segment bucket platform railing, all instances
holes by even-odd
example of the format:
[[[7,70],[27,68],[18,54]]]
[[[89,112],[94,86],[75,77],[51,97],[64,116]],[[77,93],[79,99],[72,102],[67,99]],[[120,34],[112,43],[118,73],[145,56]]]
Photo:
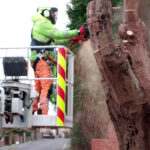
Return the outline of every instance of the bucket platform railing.
[[[27,94],[26,99],[23,105],[24,114],[24,122],[22,121],[18,115],[14,115],[13,118],[13,122],[11,123],[6,123],[6,121],[3,114],[4,113],[4,109],[5,93],[4,95],[0,94],[0,126],[3,128],[20,128],[29,127],[27,128],[36,127],[49,127],[53,128],[62,127],[68,127],[72,128],[73,116],[73,95],[74,73],[74,55],[67,47],[63,46],[30,46],[26,47],[6,47],[0,48],[0,62],[1,68],[4,68],[2,62],[5,57],[24,57],[27,63],[27,75],[25,76],[10,76],[4,75],[4,69],[2,69],[1,69],[0,82],[0,92],[2,88],[5,89],[6,87],[10,87],[17,88],[22,91],[23,91]],[[32,112],[32,103],[34,96],[35,91],[34,90],[34,81],[36,80],[53,80],[53,84],[57,86],[57,90],[56,98],[57,96],[56,106],[53,108],[56,108],[52,115],[50,110],[48,115],[36,115],[38,114],[33,115]],[[54,52],[55,54],[55,58],[57,62],[57,77],[53,78],[34,78],[34,73],[30,63],[30,57],[31,49],[47,49],[47,48]],[[52,109],[51,107],[55,105],[50,105],[52,106],[48,109]],[[17,105],[18,109],[21,106]],[[13,102],[14,104],[14,99]]]

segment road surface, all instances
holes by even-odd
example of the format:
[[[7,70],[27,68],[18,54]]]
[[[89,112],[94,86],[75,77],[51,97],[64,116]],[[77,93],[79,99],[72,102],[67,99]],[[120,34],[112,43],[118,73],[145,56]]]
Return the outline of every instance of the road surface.
[[[13,145],[9,146],[0,147],[0,150],[69,150],[70,144],[70,139],[58,138],[56,139],[44,139],[36,141],[29,142],[18,144]]]

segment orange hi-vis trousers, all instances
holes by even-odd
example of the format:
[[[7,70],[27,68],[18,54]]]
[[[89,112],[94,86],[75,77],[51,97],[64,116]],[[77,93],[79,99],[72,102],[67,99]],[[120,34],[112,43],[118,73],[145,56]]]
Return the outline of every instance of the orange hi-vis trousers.
[[[40,95],[40,97],[39,98],[35,98],[33,102],[33,112],[34,112],[38,109],[40,109],[42,110],[42,114],[47,115],[48,113],[49,105],[49,101],[47,97],[50,86],[52,84],[52,80],[35,80],[35,89]],[[41,59],[41,61],[40,59],[36,65],[35,74],[35,78],[50,78],[51,76],[51,69],[49,65],[47,64],[45,60]],[[39,108],[38,107],[38,103],[40,103],[40,104]]]

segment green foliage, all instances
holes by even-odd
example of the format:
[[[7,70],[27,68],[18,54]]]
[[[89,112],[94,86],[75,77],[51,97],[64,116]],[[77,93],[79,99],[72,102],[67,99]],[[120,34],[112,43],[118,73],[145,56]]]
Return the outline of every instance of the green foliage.
[[[118,30],[119,26],[122,22],[122,11],[121,13],[115,14],[112,16],[113,22],[112,28],[113,30],[114,35],[114,39],[119,39]]]
[[[31,136],[31,132],[27,131],[26,131],[23,129],[15,128],[17,129],[13,129],[8,131],[3,131],[2,134],[4,136],[6,136],[13,135],[11,136],[16,135],[22,136],[25,131],[26,136]]]
[[[123,0],[111,0],[113,8],[114,7],[120,5],[124,4],[123,3]]]
[[[74,146],[79,144],[80,143],[81,135],[82,137],[81,131],[79,127],[79,124],[77,123],[75,123],[72,130],[72,134],[71,132],[72,136],[71,145]]]
[[[3,131],[2,134],[2,136],[7,136],[12,135],[12,131]]]
[[[71,23],[67,26],[71,29],[76,29],[77,27],[77,29],[86,22],[86,10],[87,4],[92,0],[83,0],[85,1],[81,0],[71,0],[71,2],[72,6],[68,5],[67,6],[67,13]]]
[[[74,97],[74,113],[75,113],[81,110],[82,108],[82,102],[81,97],[82,99],[82,94],[83,94],[86,88],[86,86],[82,77],[77,77],[79,76],[75,75],[76,77],[75,78],[75,82]]]
[[[71,0],[71,4],[73,5],[69,5],[68,3],[67,8],[67,12],[70,22],[70,24],[66,25],[71,29],[79,29],[86,21],[86,10],[87,4],[92,0]],[[79,46],[78,44],[75,44],[71,50],[72,51],[76,54],[78,52]]]
[[[25,131],[24,131],[26,136],[29,137],[31,136],[31,132]]]
[[[74,29],[78,28],[77,29],[86,22],[86,10],[87,4],[92,0],[71,0],[71,4],[73,5],[69,5],[68,3],[67,8],[67,13],[70,20],[70,24],[68,24],[68,26],[70,29]],[[123,3],[123,0],[111,0],[112,2],[112,6],[114,7],[120,5],[124,4]]]
[[[81,148],[86,146],[84,145],[88,144],[86,143],[88,142],[85,138],[82,133],[82,129],[81,131],[79,123],[76,122],[76,124],[75,122],[71,133],[72,138],[71,141],[71,147]]]
[[[64,132],[65,138],[70,138],[71,136],[71,135],[70,131],[66,131]]]
[[[23,134],[23,130],[21,130],[17,128],[15,129],[10,130],[8,131],[3,131],[2,134],[3,136],[16,135],[14,134],[22,135]]]
[[[123,12],[121,8],[120,13],[113,14],[112,18],[113,22],[112,28],[114,33],[114,39],[119,39],[118,32],[119,25],[122,23],[122,16]],[[112,4],[114,7],[117,6],[121,6],[122,9],[123,7],[123,0],[112,0]]]

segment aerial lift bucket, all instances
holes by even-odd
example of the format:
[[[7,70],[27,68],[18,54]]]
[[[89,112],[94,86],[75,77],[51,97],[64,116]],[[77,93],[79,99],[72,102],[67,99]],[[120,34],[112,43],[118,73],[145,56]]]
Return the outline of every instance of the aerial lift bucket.
[[[73,124],[72,125],[73,117],[73,89],[74,67],[74,54],[64,46],[32,46],[28,47],[5,48],[0,48],[0,54],[2,50],[3,51],[14,51],[18,56],[18,52],[25,51],[28,53],[24,56],[27,63],[27,70],[21,71],[23,73],[22,75],[16,74],[13,77],[7,68],[9,67],[5,64],[5,68],[4,72],[5,74],[4,78],[1,78],[0,89],[0,127],[5,128],[20,128],[43,127],[48,127],[52,128],[63,127],[68,127],[72,128]],[[53,84],[57,85],[57,93],[56,95],[57,99],[56,106],[56,110],[55,114],[43,115],[32,114],[32,102],[35,96],[33,81],[36,80],[49,80],[53,80]],[[57,67],[57,78],[35,78],[30,76],[33,74],[29,59],[30,51],[31,48],[41,49],[50,48],[54,50],[56,55]],[[7,115],[6,106],[5,107],[6,101],[11,104],[11,109],[9,115],[14,119],[7,122],[6,119]],[[10,97],[14,100],[7,100],[10,94],[6,94],[6,89],[13,91],[19,97]],[[19,59],[23,58],[23,56],[12,57],[7,55],[7,59],[15,59],[15,58]],[[6,56],[2,55],[2,59],[6,61]]]

